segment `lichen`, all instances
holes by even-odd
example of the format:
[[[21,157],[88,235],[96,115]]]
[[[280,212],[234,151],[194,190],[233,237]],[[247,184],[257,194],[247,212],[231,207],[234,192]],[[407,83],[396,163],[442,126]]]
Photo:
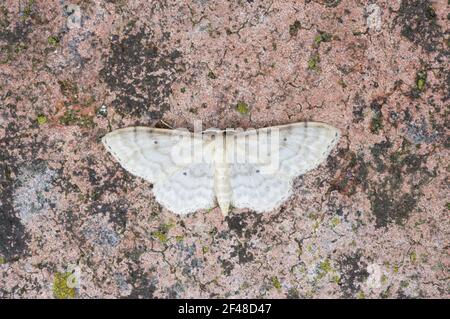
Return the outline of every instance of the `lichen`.
[[[22,19],[25,20],[31,16],[33,9],[33,5],[34,7],[35,0],[29,0],[26,4],[22,12]]]
[[[168,241],[168,237],[167,234],[160,231],[156,231],[152,233],[152,236],[159,240],[160,242],[165,243]]]
[[[277,276],[273,276],[272,275],[271,280],[273,287],[277,289],[278,290],[280,290],[282,287],[281,283]]]
[[[333,37],[332,34],[325,32],[319,32],[319,34],[315,36],[314,41],[315,45],[318,46],[323,42],[329,42],[331,41]]]
[[[396,264],[393,266],[393,270],[394,274],[397,274],[399,271],[399,266],[400,265]]]
[[[410,257],[410,261],[413,263],[416,263],[417,259],[417,253],[414,251],[413,250],[410,254],[409,259]]]
[[[158,229],[158,230],[153,232],[152,235],[154,237],[160,241],[160,242],[165,243],[169,241],[168,232],[169,234],[170,229],[172,229],[175,225],[173,221],[171,219],[169,222],[161,224]]]
[[[80,112],[76,110],[71,109],[67,109],[64,114],[59,120],[60,124],[67,126],[74,125],[85,128],[93,128],[95,125],[94,121],[92,116],[85,115],[81,114],[79,114]]]
[[[319,70],[319,67],[320,57],[318,53],[314,53],[309,59],[307,63],[308,67],[308,69],[315,71]]]
[[[58,37],[56,36],[49,36],[47,39],[48,44],[52,46],[56,46],[58,45],[60,41]]]
[[[416,75],[416,86],[417,90],[422,91],[424,91],[426,84],[427,75],[426,71],[419,71]]]
[[[336,216],[334,217],[333,217],[330,223],[331,223],[331,227],[334,228],[340,224],[340,218]]]
[[[53,287],[53,294],[54,298],[59,299],[73,299],[75,296],[76,291],[74,287],[69,287],[68,283],[69,283],[71,274],[73,273],[68,272],[64,272],[64,273],[57,272],[54,276]]]
[[[328,258],[323,261],[319,263],[317,275],[317,279],[319,280],[323,278],[326,275],[333,270],[330,260]]]
[[[43,125],[47,123],[47,117],[43,114],[39,114],[37,117],[37,122],[39,125]]]
[[[241,114],[246,115],[244,114],[248,114],[249,110],[249,105],[242,101],[239,101],[236,106],[236,110]]]
[[[331,279],[334,283],[339,285],[341,280],[340,276],[336,274],[337,275],[333,275]]]

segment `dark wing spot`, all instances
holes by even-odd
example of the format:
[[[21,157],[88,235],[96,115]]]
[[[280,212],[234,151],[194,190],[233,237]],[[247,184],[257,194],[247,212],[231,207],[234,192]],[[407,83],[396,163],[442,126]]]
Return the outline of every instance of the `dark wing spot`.
[[[158,141],[154,141],[154,144],[158,144]]]
[[[259,173],[260,171],[261,170],[256,170],[256,173]]]
[[[183,172],[183,175],[186,176],[188,174],[185,172]]]

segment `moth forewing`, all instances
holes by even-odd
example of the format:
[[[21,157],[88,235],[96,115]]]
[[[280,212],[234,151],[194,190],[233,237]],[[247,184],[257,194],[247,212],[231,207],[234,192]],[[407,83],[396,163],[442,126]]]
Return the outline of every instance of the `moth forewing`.
[[[242,128],[238,128],[228,137],[227,142],[226,148],[227,156],[227,161],[229,164],[234,163],[238,163],[240,164],[248,162],[248,156],[246,136],[244,135],[244,131]]]
[[[278,171],[279,167],[280,135],[279,129],[276,127],[271,127],[270,129],[264,130],[258,134],[258,165],[260,165],[260,169],[261,173],[266,174],[274,174]]]
[[[186,129],[176,129],[171,131],[171,138],[174,143],[170,151],[171,159],[176,165],[180,166],[184,166],[188,165],[192,163],[196,163],[197,157],[198,152],[202,152],[201,138],[199,143],[199,138],[195,138],[195,136]]]

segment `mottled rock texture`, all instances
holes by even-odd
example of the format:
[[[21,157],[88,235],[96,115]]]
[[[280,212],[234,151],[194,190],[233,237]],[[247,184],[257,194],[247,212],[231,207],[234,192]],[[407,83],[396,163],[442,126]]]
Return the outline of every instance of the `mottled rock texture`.
[[[449,298],[449,112],[449,6],[447,1],[275,0],[189,1],[99,0],[0,0],[0,298],[178,298],[182,297],[327,298]],[[340,128],[344,136],[328,160],[318,169],[296,179],[294,196],[279,209],[262,215],[247,211],[234,211],[224,220],[217,209],[179,218],[155,203],[151,184],[130,175],[117,164],[98,141],[110,130],[133,125],[193,127],[194,120],[202,120],[205,127],[261,127],[305,120],[323,121]]]

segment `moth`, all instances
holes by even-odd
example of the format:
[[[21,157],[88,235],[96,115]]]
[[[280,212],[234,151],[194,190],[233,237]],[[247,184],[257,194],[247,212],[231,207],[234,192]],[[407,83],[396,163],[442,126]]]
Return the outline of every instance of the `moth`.
[[[183,215],[202,209],[209,209],[218,206],[225,217],[228,213],[231,207],[250,209],[257,212],[271,211],[279,206],[290,197],[294,178],[315,168],[326,159],[340,137],[339,130],[327,124],[316,122],[302,122],[251,130],[228,129],[226,130],[212,129],[196,133],[178,129],[162,129],[146,127],[129,127],[116,130],[105,135],[102,139],[103,144],[122,167],[131,173],[153,183],[154,196],[159,203],[174,213]]]

